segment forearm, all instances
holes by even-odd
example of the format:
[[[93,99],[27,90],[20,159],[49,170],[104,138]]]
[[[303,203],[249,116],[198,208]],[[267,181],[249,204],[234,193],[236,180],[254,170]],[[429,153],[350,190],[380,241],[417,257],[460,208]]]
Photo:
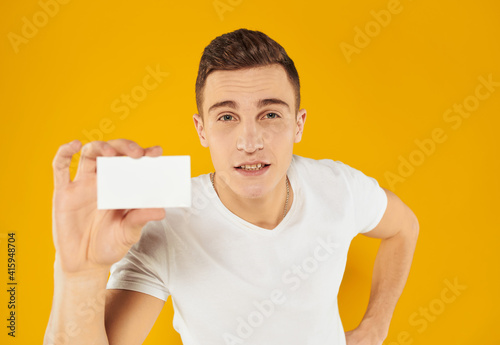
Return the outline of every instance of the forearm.
[[[68,275],[62,272],[62,271],[56,259],[54,266],[54,294],[52,308],[44,339],[44,345],[55,345],[70,344],[74,345],[85,344],[108,344],[108,341],[104,324],[105,289],[108,275],[106,270],[77,274]]]
[[[369,328],[377,333],[384,339],[387,335],[391,319],[397,303],[407,280],[413,258],[418,235],[418,225],[411,229],[407,229],[390,238],[382,239],[375,261],[373,272],[370,298],[366,312],[361,323],[362,326]]]

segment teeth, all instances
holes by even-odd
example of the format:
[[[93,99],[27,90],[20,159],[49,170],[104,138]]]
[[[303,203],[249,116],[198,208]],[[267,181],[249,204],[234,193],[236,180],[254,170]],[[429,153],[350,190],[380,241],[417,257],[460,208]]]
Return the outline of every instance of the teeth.
[[[259,170],[265,166],[265,164],[257,163],[259,164],[249,165],[243,165],[239,167],[245,170]]]

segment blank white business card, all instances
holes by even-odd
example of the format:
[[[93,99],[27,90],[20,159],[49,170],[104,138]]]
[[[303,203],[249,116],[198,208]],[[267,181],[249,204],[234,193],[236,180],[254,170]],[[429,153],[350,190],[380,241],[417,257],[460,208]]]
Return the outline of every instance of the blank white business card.
[[[97,209],[125,209],[148,208],[181,207],[191,207],[191,183],[190,156],[168,156],[131,158],[127,156],[118,156],[108,157],[98,156],[96,161],[97,183]]]

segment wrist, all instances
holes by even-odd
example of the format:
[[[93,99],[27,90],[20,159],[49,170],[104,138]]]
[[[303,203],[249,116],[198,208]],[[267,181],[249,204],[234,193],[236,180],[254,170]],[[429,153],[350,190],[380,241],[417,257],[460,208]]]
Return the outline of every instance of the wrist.
[[[54,264],[54,280],[62,280],[69,283],[71,282],[82,283],[88,282],[89,283],[94,282],[98,282],[103,280],[107,281],[110,269],[110,266],[100,266],[90,267],[83,269],[78,270],[68,269],[67,265],[65,265],[59,257],[56,252]]]

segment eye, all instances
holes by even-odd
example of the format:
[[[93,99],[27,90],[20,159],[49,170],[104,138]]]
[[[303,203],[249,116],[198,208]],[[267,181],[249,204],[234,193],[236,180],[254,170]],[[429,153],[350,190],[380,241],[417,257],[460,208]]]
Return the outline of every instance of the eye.
[[[267,118],[271,118],[273,119],[278,117],[280,116],[275,113],[267,113],[266,116],[271,115],[271,117],[267,117]]]
[[[229,114],[226,114],[222,116],[218,119],[221,120],[224,122],[229,121],[233,118],[233,116]]]

